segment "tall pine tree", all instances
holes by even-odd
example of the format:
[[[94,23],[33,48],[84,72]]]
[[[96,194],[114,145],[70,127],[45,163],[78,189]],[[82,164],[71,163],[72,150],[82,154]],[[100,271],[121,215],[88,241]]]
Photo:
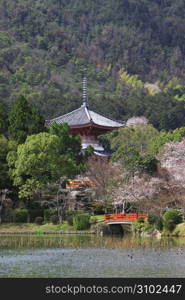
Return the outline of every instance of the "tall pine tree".
[[[10,137],[15,140],[20,144],[20,143],[24,143],[28,135],[34,134],[45,131],[44,123],[45,123],[44,119],[36,108],[31,108],[28,103],[25,97],[21,95],[17,99],[10,113],[9,120],[9,127],[8,129]]]
[[[8,130],[8,116],[6,112],[5,107],[3,104],[0,104],[0,134],[6,135]]]

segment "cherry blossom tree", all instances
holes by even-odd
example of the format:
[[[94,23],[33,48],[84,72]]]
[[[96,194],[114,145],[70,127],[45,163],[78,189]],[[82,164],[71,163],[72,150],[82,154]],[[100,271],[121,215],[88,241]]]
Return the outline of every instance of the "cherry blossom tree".
[[[122,172],[122,171],[121,167],[119,163],[113,163],[106,158],[104,159],[96,157],[92,157],[88,159],[87,170],[86,176],[87,175],[89,179],[91,179],[94,184],[94,189],[96,196],[95,196],[97,200],[101,200],[101,202],[105,204],[105,206],[112,203],[112,196],[110,191],[112,186],[114,185],[114,181],[121,176]]]
[[[179,196],[182,192],[180,187],[169,178],[165,176],[163,177],[159,176],[154,177],[145,174],[141,176],[135,176],[126,181],[123,179],[119,181],[118,185],[114,187],[112,191],[113,199],[114,199],[113,204],[116,210],[121,210],[123,213],[128,202],[130,206],[131,211],[134,207],[137,211],[147,213],[155,213],[161,215],[164,210],[170,207],[176,207],[181,204]]]
[[[162,169],[163,168],[167,170],[171,179],[172,180],[173,180],[175,184],[180,186],[185,189],[185,139],[184,139],[180,142],[173,142],[166,144],[165,151],[160,155],[159,156]]]
[[[145,176],[139,177],[140,176],[135,176],[126,181],[124,179],[119,182],[117,187],[116,185],[112,192],[113,196],[114,194],[114,201],[113,203],[115,207],[122,207],[122,211],[124,212],[124,210],[126,203],[130,203],[131,204],[135,207],[139,208],[140,204],[147,201],[151,204],[151,200],[157,196],[160,191],[161,184],[161,180],[159,178],[146,175]]]
[[[145,174],[135,175],[127,180],[123,177],[113,189],[112,192],[114,200],[113,204],[115,208],[121,208],[124,212],[125,204],[129,202],[129,203],[133,204],[131,206],[137,207],[138,211],[152,212],[157,212],[157,211],[161,214],[165,209],[170,208],[181,208],[184,206],[185,194],[185,138],[180,142],[173,142],[166,144],[166,145],[162,153],[159,154],[157,158],[160,162],[158,168],[158,172],[153,176]]]
[[[96,183],[97,194],[102,195],[111,201],[116,211],[128,211],[128,202],[131,211],[136,208],[138,212],[159,214],[161,215],[166,209],[173,208],[181,208],[184,206],[185,194],[185,138],[180,142],[167,143],[163,152],[157,158],[159,161],[157,172],[153,175],[145,173],[136,173],[131,176],[127,176],[127,171],[120,167],[119,163],[115,164],[106,162],[102,163],[102,160],[96,162],[92,161],[90,162],[88,171],[90,176]]]

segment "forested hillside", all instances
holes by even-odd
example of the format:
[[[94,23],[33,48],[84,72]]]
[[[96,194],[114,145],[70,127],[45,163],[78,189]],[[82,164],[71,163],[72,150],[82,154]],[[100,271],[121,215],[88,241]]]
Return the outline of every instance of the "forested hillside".
[[[184,86],[185,80],[185,2],[180,0],[71,0],[0,0],[0,102],[5,104],[8,110],[20,94],[24,95],[31,104],[39,108],[44,117],[48,118],[60,115],[78,107],[82,101],[82,77],[85,69],[88,77],[88,95],[90,104],[97,110],[111,117],[121,120],[125,120],[134,115],[144,115],[149,118],[155,127],[159,129],[172,129],[185,125],[185,90]],[[145,83],[155,84],[154,89],[148,88]]]

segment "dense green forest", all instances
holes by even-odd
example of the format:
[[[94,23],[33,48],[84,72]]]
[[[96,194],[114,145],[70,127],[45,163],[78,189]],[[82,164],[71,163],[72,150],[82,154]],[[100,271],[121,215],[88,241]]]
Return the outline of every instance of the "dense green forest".
[[[125,120],[134,115],[145,115],[157,129],[174,129],[184,125],[185,105],[185,75],[184,71],[185,41],[185,2],[181,0],[75,0],[0,0],[0,103],[4,103],[9,111],[19,94],[24,95],[28,100],[29,104],[37,107],[46,119],[63,114],[78,107],[82,101],[82,78],[85,70],[88,78],[88,91],[89,103],[94,109],[118,120]],[[155,84],[154,89],[148,88],[147,83]]]

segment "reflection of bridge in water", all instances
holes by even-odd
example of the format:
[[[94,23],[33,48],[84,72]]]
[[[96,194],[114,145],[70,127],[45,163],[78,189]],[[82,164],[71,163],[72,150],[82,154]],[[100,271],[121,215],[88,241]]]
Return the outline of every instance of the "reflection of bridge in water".
[[[113,225],[120,224],[118,225],[125,224],[132,224],[132,223],[140,218],[143,218],[144,221],[146,221],[148,217],[147,215],[137,213],[131,214],[127,214],[121,213],[123,214],[111,214],[105,215],[105,220],[103,221],[109,225]]]

